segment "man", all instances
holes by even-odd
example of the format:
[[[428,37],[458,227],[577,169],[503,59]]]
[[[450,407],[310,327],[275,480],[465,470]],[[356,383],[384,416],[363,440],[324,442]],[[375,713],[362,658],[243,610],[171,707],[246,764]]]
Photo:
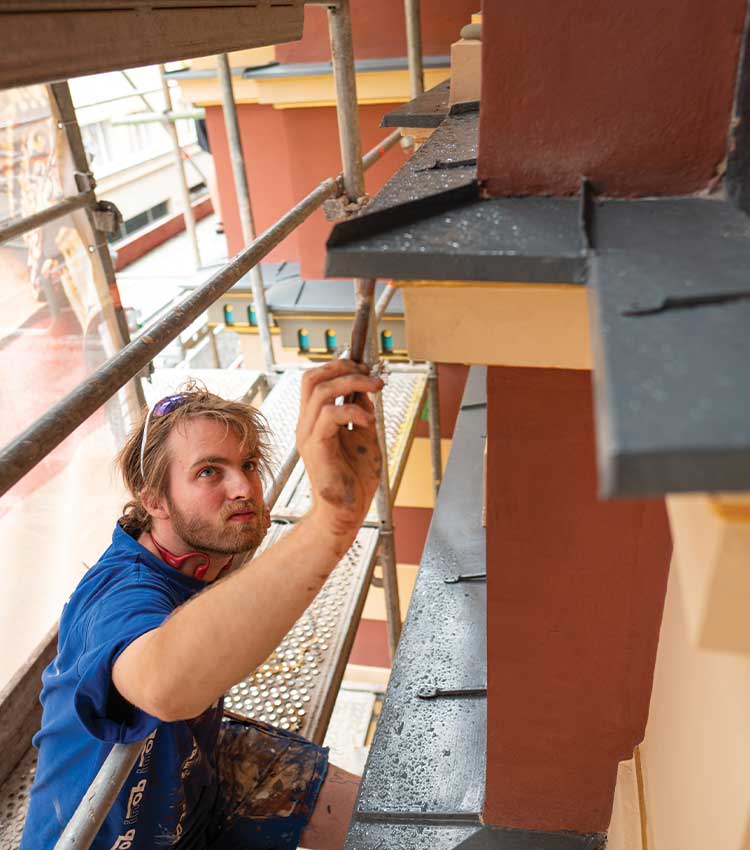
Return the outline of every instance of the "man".
[[[296,440],[313,489],[312,509],[288,534],[251,562],[244,560],[262,541],[270,520],[262,498],[262,472],[267,466],[266,432],[253,409],[194,388],[162,400],[150,409],[120,454],[120,468],[133,496],[115,530],[112,545],[87,573],[67,603],[61,619],[57,657],[43,674],[43,725],[35,740],[40,755],[21,850],[50,850],[115,742],[145,741],[142,752],[93,845],[96,850],[286,850],[300,845],[317,850],[334,850],[342,845],[357,791],[357,778],[327,763],[327,751],[295,735],[258,723],[221,723],[223,693],[263,662],[314,598],[355,537],[377,487],[381,462],[369,393],[380,391],[383,381],[368,375],[367,368],[341,359],[304,373]],[[337,407],[340,395],[353,400]]]

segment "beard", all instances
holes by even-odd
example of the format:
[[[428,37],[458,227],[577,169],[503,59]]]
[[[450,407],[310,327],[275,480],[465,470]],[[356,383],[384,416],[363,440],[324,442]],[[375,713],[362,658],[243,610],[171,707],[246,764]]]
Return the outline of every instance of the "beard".
[[[225,506],[217,520],[210,520],[204,517],[183,513],[168,499],[171,524],[177,535],[194,550],[210,554],[233,555],[253,550],[259,546],[266,534],[266,526],[265,507],[256,505],[252,500],[237,501]],[[233,521],[229,518],[235,514],[253,511],[254,516],[247,521]]]

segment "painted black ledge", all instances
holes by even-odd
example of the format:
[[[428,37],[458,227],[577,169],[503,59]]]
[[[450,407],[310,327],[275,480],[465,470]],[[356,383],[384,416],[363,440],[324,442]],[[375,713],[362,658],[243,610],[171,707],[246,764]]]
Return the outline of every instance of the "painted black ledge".
[[[272,79],[307,76],[322,76],[333,75],[333,66],[331,61],[283,63],[273,61],[259,66],[231,68],[232,77],[251,79]],[[408,57],[385,57],[379,58],[355,60],[355,69],[357,73],[372,73],[384,71],[408,70]],[[187,68],[168,72],[168,76],[173,79],[211,79],[217,76],[216,68],[198,69]],[[448,55],[424,56],[423,63],[425,68],[450,68],[450,59]]]
[[[593,244],[589,280],[600,491],[604,497],[632,497],[673,492],[750,490],[750,276],[750,219],[726,201],[697,198],[667,198],[655,200],[596,202],[593,211]]]
[[[403,279],[537,282],[541,283],[582,282],[585,274],[586,247],[580,231],[580,202],[573,198],[516,198],[481,200],[476,177],[478,110],[448,117],[418,151],[369,204],[364,214],[335,226],[327,244],[327,277],[381,277]]]
[[[362,836],[378,834],[395,838],[379,846],[404,847],[396,838],[405,824],[408,830],[431,824],[467,827],[458,837],[459,842],[476,830],[484,795],[486,735],[486,696],[427,700],[418,698],[418,692],[435,687],[484,686],[486,679],[485,583],[446,584],[443,579],[458,572],[477,572],[485,570],[485,537],[481,522],[481,474],[486,416],[485,407],[473,407],[459,414],[448,464],[432,520],[415,587],[392,670],[384,705],[363,777],[346,849],[377,847]],[[463,400],[483,401],[485,397],[485,368],[471,369]],[[433,843],[416,841],[408,847],[434,849]]]
[[[750,281],[750,222],[745,214],[723,198],[690,197],[595,201],[585,180],[580,199],[541,197],[481,199],[472,157],[476,157],[478,113],[449,116],[424,145],[373,200],[366,213],[335,227],[329,240],[327,273],[332,276],[390,277],[395,279],[588,284],[592,292],[591,317],[600,493],[606,498],[655,496],[673,492],[744,491],[750,489]]]
[[[450,78],[440,83],[417,97],[385,115],[381,123],[381,127],[432,128],[437,128],[449,114],[450,84]]]
[[[606,844],[606,837],[602,834],[592,834],[554,833],[496,828],[484,826],[450,825],[378,825],[355,823],[350,832],[346,850],[420,850],[425,847],[431,850],[603,850]]]

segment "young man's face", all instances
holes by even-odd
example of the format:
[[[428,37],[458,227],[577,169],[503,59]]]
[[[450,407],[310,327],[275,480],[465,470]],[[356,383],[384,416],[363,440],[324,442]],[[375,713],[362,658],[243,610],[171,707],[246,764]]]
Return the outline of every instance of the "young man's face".
[[[265,512],[261,482],[257,467],[257,458],[247,455],[235,430],[209,418],[198,415],[171,432],[167,442],[170,457],[169,484],[167,503],[170,522],[175,533],[191,548],[205,553],[232,554],[255,549],[266,534]]]

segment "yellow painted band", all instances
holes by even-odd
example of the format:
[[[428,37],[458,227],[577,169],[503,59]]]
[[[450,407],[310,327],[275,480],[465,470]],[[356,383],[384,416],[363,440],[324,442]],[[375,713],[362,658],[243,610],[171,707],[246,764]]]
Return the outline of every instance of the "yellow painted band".
[[[286,321],[307,319],[307,320],[314,321],[326,319],[331,320],[335,320],[354,319],[354,313],[348,314],[344,313],[338,314],[309,314],[285,313],[274,309],[271,314],[277,319],[282,319]],[[405,317],[398,315],[394,316],[383,317],[380,321],[396,321],[403,322]]]
[[[246,323],[238,324],[232,324],[209,322],[208,327],[213,328],[218,327],[220,324],[224,326],[226,330],[242,334],[258,334],[259,330],[256,326],[252,326]],[[280,335],[280,329],[276,327],[271,327],[270,331],[272,335]]]
[[[724,520],[736,522],[750,522],[750,505],[732,504],[727,504],[711,500],[711,509],[717,516]]]
[[[279,110],[318,107],[334,108],[336,104],[335,100],[327,100],[309,101],[279,102],[272,104],[274,109]],[[362,98],[358,99],[359,106],[366,105],[401,104],[408,102],[408,100],[394,97],[392,98]]]

